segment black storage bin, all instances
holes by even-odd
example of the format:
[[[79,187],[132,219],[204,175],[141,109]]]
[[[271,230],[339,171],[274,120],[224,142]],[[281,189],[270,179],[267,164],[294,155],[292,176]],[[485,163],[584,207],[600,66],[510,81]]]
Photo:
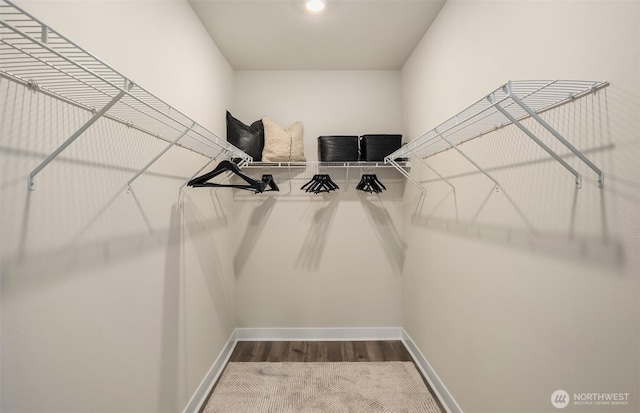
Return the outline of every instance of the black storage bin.
[[[341,162],[358,161],[358,136],[333,135],[331,136],[322,136],[318,137],[318,150],[319,160],[325,162]]]
[[[378,134],[376,135],[373,134],[369,135],[362,135],[360,138],[360,161],[383,161],[386,156],[392,153],[401,147],[402,135],[398,134]]]

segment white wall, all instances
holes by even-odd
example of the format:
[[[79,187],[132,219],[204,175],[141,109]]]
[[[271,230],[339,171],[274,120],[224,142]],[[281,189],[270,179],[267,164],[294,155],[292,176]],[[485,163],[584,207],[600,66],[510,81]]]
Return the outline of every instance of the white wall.
[[[564,157],[584,175],[583,189],[575,190],[572,176],[513,126],[464,144],[461,148],[500,181],[505,190],[495,193],[492,183],[452,150],[426,160],[456,186],[456,195],[424,167],[413,170],[429,191],[423,209],[414,215],[416,190],[406,190],[406,239],[409,246],[403,279],[403,316],[406,329],[465,412],[554,412],[549,397],[558,388],[570,393],[615,392],[630,393],[628,406],[568,406],[563,412],[634,412],[639,410],[639,282],[638,205],[640,198],[638,178],[640,91],[640,2],[563,2],[449,1],[402,70],[404,130],[414,137],[434,127],[509,79],[578,79],[611,81],[610,88],[545,114],[546,119],[605,171],[605,189],[596,188],[595,174],[570,155]],[[527,121],[533,130],[557,148],[539,126]]]
[[[267,115],[281,126],[285,127],[296,121],[302,121],[304,125],[305,154],[308,160],[318,160],[317,151],[317,137],[324,135],[357,135],[383,133],[401,133],[401,92],[399,71],[237,71],[235,75],[235,100],[232,113],[237,118],[248,124]]]
[[[1,410],[5,412],[83,411],[110,412],[181,412],[234,329],[232,265],[227,220],[233,210],[224,194],[214,210],[210,193],[189,191],[179,200],[177,188],[205,162],[204,157],[185,150],[173,149],[133,184],[131,195],[122,190],[129,178],[164,147],[167,143],[105,120],[99,121],[36,177],[36,191],[26,191],[27,174],[92,115],[1,79],[0,84],[0,132],[2,259],[2,377]],[[233,73],[186,2],[87,2],[67,1],[45,2],[20,1],[20,5],[205,126],[224,136],[224,110],[232,104]]]
[[[266,171],[274,174],[282,192],[246,197],[237,204],[239,247],[234,259],[236,283],[236,314],[238,327],[330,327],[399,326],[401,322],[401,272],[405,248],[401,234],[402,185],[397,172],[379,173],[389,190],[380,196],[363,197],[354,190],[362,173],[361,169],[351,170],[348,185],[345,170],[293,170],[291,181],[288,170]],[[399,133],[401,129],[400,102],[400,73],[396,71],[236,71],[235,104],[232,113],[246,124],[268,115],[283,127],[300,119],[305,125],[305,151],[308,159],[317,161],[317,136],[334,134]],[[328,173],[341,189],[330,195],[308,195],[298,189],[317,172]],[[251,170],[257,177],[264,171]]]

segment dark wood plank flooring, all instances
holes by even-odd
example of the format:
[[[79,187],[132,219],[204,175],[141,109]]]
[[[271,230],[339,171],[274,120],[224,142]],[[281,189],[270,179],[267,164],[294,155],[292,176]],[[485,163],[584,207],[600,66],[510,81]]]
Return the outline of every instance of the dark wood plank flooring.
[[[401,341],[245,341],[238,342],[230,358],[229,362],[373,362],[396,361],[412,361],[411,357]]]
[[[404,361],[415,362],[401,341],[239,341],[236,346],[228,362],[373,362]],[[445,410],[419,369],[416,367],[425,384],[440,408],[441,412],[445,413]],[[206,399],[215,391],[216,383]],[[200,413],[205,409],[206,401],[201,408]]]

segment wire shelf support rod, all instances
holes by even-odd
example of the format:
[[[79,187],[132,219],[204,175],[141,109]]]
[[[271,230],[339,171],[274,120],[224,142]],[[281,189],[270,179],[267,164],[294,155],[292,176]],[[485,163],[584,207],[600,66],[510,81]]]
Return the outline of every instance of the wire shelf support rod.
[[[580,151],[576,148],[553,128],[543,119],[517,96],[515,94],[512,89],[512,84],[509,80],[505,86],[505,91],[510,98],[540,124],[583,162],[598,175],[598,187],[602,188],[604,185],[604,177],[603,172]],[[577,187],[580,188],[578,182],[576,182]],[[579,174],[575,179],[579,180]],[[554,156],[554,158],[559,159]]]
[[[575,176],[575,180],[576,188],[579,189],[582,187],[582,181],[581,176],[578,172],[556,153],[544,143],[520,122],[511,115],[508,111],[501,107],[499,103],[495,102],[495,96],[492,92],[487,98],[497,110],[501,112],[504,116],[544,150],[564,167]]]
[[[83,133],[100,118],[114,105],[125,95],[126,91],[121,90],[110,102],[94,115],[73,134],[61,145],[38,165],[28,176],[28,190],[32,191],[35,190],[34,181],[35,176],[39,173],[52,161],[71,144]],[[125,90],[129,87],[126,81]]]

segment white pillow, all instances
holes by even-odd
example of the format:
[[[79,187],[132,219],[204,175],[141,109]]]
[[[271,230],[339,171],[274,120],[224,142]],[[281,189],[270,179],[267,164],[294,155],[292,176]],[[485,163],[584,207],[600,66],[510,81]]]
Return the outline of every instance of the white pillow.
[[[305,162],[303,143],[303,123],[299,121],[294,123],[285,129],[282,128],[274,122],[267,116],[262,119],[264,127],[264,148],[262,154],[262,162]]]

